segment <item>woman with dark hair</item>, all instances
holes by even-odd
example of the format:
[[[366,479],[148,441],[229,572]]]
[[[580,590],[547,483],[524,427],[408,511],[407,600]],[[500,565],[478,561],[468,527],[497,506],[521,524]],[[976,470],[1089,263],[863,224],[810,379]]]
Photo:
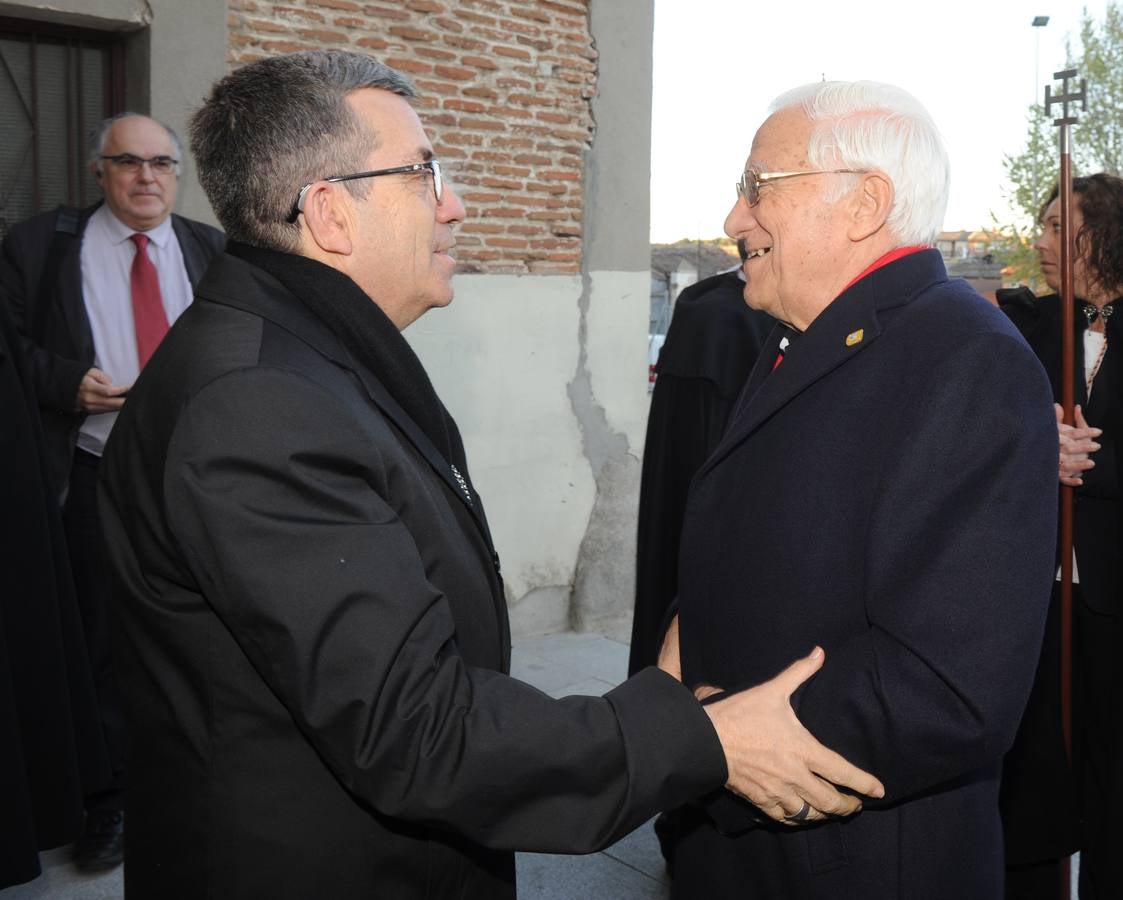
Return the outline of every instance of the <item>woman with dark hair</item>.
[[[1080,850],[1080,898],[1086,900],[1119,897],[1123,840],[1118,813],[1123,797],[1123,665],[1119,664],[1122,608],[1123,528],[1119,476],[1123,469],[1120,417],[1123,401],[1123,178],[1101,173],[1073,179],[1075,327],[1075,425],[1063,425],[1058,403],[1059,483],[1074,487],[1073,694],[1073,760],[1068,766],[1061,729],[1059,589],[1055,591],[1036,681],[1014,747],[1006,758],[1001,796],[1007,853],[1007,898],[1059,897],[1060,859]],[[999,303],[1025,335],[1047,371],[1059,402],[1062,367],[1060,298],[1054,293],[1037,299],[1025,288],[997,292]],[[1035,245],[1047,285],[1056,292],[1060,283],[1060,206],[1056,187],[1040,213],[1042,235]]]

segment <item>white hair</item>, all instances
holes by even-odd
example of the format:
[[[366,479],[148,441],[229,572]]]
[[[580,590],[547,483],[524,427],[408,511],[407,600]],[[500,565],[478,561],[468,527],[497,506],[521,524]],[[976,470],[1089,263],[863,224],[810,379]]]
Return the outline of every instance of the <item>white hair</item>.
[[[849,168],[885,172],[894,186],[894,201],[886,224],[901,244],[932,244],[942,226],[950,183],[950,166],[942,136],[926,109],[916,98],[896,86],[868,81],[849,82],[834,81],[808,84],[783,93],[770,106],[771,113],[799,106],[813,124],[806,155],[810,163],[819,168]],[[838,186],[834,195],[827,198],[831,203],[842,196],[846,187]]]

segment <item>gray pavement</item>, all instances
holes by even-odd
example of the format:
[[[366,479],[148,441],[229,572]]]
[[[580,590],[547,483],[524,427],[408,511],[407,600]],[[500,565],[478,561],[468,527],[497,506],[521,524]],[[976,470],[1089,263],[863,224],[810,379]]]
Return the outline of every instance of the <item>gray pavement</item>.
[[[669,895],[663,875],[664,868],[650,822],[604,852],[581,857],[518,853],[517,862],[520,900],[575,900],[592,897],[598,900],[665,900]],[[619,683],[626,674],[628,648],[625,642],[597,634],[562,633],[516,641],[513,650],[512,673],[555,697],[577,694],[601,695]],[[0,890],[0,900],[120,900],[123,896],[121,869],[99,876],[82,875],[69,863],[69,847],[40,854],[44,874],[28,884]]]

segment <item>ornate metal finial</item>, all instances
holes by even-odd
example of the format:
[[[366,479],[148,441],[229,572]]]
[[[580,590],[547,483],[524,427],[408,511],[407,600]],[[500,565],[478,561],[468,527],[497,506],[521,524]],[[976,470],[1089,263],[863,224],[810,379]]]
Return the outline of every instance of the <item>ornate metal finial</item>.
[[[1051,85],[1045,85],[1045,109],[1047,116],[1052,114],[1051,107],[1059,104],[1062,108],[1062,117],[1054,120],[1053,125],[1060,126],[1077,124],[1079,120],[1075,113],[1070,112],[1069,104],[1079,102],[1083,111],[1087,111],[1086,79],[1080,78],[1080,90],[1070,92],[1069,79],[1077,76],[1077,69],[1073,68],[1054,73],[1053,78],[1062,80],[1062,92],[1054,97],[1051,92]]]

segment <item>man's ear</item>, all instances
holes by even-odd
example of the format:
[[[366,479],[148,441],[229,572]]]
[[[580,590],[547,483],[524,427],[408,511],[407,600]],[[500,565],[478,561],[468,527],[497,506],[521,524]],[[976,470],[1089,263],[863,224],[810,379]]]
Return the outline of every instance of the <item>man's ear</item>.
[[[878,232],[886,223],[893,205],[894,191],[892,181],[883,173],[875,171],[862,175],[858,191],[852,196],[851,221],[847,236],[854,242],[863,240]]]
[[[305,229],[312,244],[323,254],[349,256],[353,253],[355,226],[353,208],[344,196],[348,192],[322,180],[313,184],[306,193],[303,211]]]

